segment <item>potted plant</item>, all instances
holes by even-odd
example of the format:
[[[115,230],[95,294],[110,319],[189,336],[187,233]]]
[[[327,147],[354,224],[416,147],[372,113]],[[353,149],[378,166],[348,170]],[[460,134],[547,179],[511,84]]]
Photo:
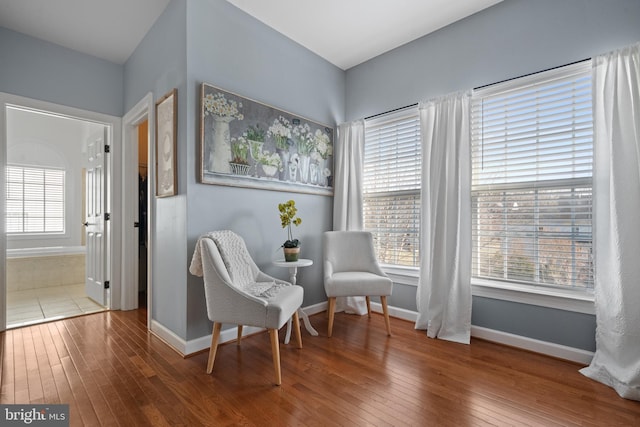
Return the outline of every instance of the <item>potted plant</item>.
[[[287,178],[287,171],[289,164],[290,154],[289,150],[290,146],[291,130],[291,122],[281,115],[273,121],[272,125],[268,129],[267,136],[273,139],[276,148],[276,152],[280,155],[282,164],[280,179],[285,181]]]
[[[284,203],[280,203],[277,208],[279,209],[282,228],[287,228],[287,239],[282,246],[284,253],[285,261],[290,262],[297,261],[299,256],[300,248],[300,243],[298,239],[293,239],[291,227],[292,225],[299,226],[303,222],[301,218],[296,216],[297,210],[294,200],[290,200]]]
[[[254,126],[250,125],[246,130],[243,135],[243,137],[250,141],[263,142],[265,141],[265,134],[266,134],[265,130],[261,129],[259,125]]]
[[[273,138],[277,150],[288,151],[289,147],[289,138],[291,138],[291,125],[290,121],[282,116],[279,116],[268,129],[267,136]]]
[[[247,175],[249,170],[249,163],[248,159],[249,151],[249,145],[243,137],[237,138],[232,138],[231,149],[232,155],[232,159],[230,163],[232,173],[238,175]]]
[[[276,173],[282,169],[282,162],[280,156],[276,153],[270,153],[266,151],[262,151],[259,155],[256,160],[262,167],[263,173],[268,177],[274,177]]]
[[[240,121],[244,120],[244,114],[240,112],[243,106],[242,102],[238,102],[233,99],[227,99],[223,93],[219,92],[215,93],[209,93],[203,98],[204,116],[212,116],[213,136],[211,141],[208,165],[208,170],[212,172],[230,173],[231,145],[229,123],[234,120]]]
[[[293,138],[295,142],[298,153],[300,157],[300,181],[303,183],[309,183],[310,156],[314,149],[314,136],[308,123],[304,123],[295,126],[292,130]]]

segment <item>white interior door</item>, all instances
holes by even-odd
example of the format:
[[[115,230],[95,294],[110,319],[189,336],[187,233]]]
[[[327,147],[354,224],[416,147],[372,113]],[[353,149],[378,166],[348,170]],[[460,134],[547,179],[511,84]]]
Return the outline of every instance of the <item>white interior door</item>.
[[[153,93],[148,93],[123,117],[122,158],[122,196],[123,208],[121,244],[122,244],[119,261],[122,274],[120,282],[122,289],[120,309],[125,310],[137,309],[139,305],[138,268],[139,231],[133,224],[139,220],[139,200],[138,171],[139,125],[147,120],[147,159],[153,159],[155,150],[155,132],[151,131],[155,129]],[[149,328],[152,324],[151,317],[153,312],[152,307],[152,261],[153,235],[150,231],[153,227],[153,195],[155,191],[154,182],[155,166],[152,161],[148,163],[148,180],[146,225],[147,257],[147,324]]]
[[[86,182],[86,192],[85,196],[86,204],[85,232],[86,236],[86,275],[85,290],[87,295],[99,304],[106,306],[107,302],[109,280],[107,276],[109,259],[106,217],[107,200],[108,166],[106,156],[105,141],[107,141],[107,129],[105,126],[104,135],[91,138],[88,142],[87,153]]]

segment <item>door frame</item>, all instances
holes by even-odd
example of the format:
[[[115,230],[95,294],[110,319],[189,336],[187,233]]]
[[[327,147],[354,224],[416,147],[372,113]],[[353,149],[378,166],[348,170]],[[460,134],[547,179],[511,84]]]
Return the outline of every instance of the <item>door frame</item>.
[[[7,133],[6,112],[7,106],[15,106],[52,113],[60,116],[98,123],[107,127],[109,138],[107,142],[111,149],[111,160],[109,164],[109,178],[107,184],[108,193],[106,211],[112,213],[107,237],[111,241],[110,248],[110,260],[121,260],[121,235],[120,216],[114,213],[120,212],[121,188],[121,162],[119,156],[121,144],[121,127],[122,119],[118,117],[16,95],[0,92],[0,218],[0,263],[3,267],[3,272],[0,276],[0,331],[6,330],[6,267],[6,238],[5,221],[6,185],[5,181],[7,154]],[[110,282],[110,288],[109,309],[120,309],[121,274],[119,263],[110,262],[106,272],[107,278]]]
[[[138,210],[138,186],[132,186],[131,182],[137,182],[138,172],[138,125],[146,120],[148,122],[147,135],[148,145],[147,149],[148,163],[147,220],[146,224],[147,232],[147,329],[151,326],[152,302],[152,284],[153,236],[155,180],[155,136],[155,115],[153,99],[153,95],[150,91],[130,110],[126,113],[122,120],[122,139],[123,143],[122,158],[123,171],[122,192],[123,198],[122,213],[123,223],[121,240],[122,244],[121,254],[122,276],[121,280],[123,287],[121,306],[122,310],[138,309],[138,279],[137,274],[138,268],[138,234],[133,232],[133,226]]]

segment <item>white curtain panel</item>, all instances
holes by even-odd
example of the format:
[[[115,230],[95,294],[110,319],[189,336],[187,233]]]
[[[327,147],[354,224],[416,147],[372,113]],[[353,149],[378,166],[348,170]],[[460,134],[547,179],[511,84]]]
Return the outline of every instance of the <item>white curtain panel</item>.
[[[584,375],[614,388],[621,397],[640,400],[640,147],[640,43],[617,51],[593,59],[594,110],[594,173],[593,198],[596,323],[596,351],[590,366],[580,370]]]
[[[422,174],[420,240],[420,274],[417,295],[418,318],[415,329],[427,329],[427,336],[466,344],[470,342],[471,298],[470,273],[471,265],[471,203],[470,199],[471,177],[470,152],[470,92],[463,92],[421,103],[419,108],[422,140]]]
[[[359,231],[363,229],[363,174],[364,152],[364,120],[359,120],[353,122],[340,124],[338,128],[338,142],[334,150],[334,197],[333,230],[338,231]]]
[[[337,231],[358,231],[363,229],[363,175],[364,153],[364,119],[351,122],[340,124],[338,128],[338,142],[334,150],[334,196],[333,229]],[[336,311],[343,311],[354,314],[367,314],[366,303],[363,297],[341,297],[336,299]]]

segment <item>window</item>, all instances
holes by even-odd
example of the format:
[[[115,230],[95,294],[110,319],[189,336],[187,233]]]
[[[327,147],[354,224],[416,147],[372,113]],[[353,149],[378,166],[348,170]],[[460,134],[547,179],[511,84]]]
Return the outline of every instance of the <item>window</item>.
[[[59,233],[64,233],[65,170],[46,168],[9,165],[6,170],[7,206],[6,229],[8,234],[36,234]]]
[[[419,118],[417,108],[411,108],[365,121],[364,180],[363,186],[364,198],[364,229],[373,233],[375,249],[379,262],[384,264],[416,268],[419,264],[420,173],[421,163],[420,133]]]
[[[584,62],[495,85],[475,91],[472,101],[472,277],[554,288],[588,290],[593,288],[592,235],[592,187],[593,131],[590,63]]]

